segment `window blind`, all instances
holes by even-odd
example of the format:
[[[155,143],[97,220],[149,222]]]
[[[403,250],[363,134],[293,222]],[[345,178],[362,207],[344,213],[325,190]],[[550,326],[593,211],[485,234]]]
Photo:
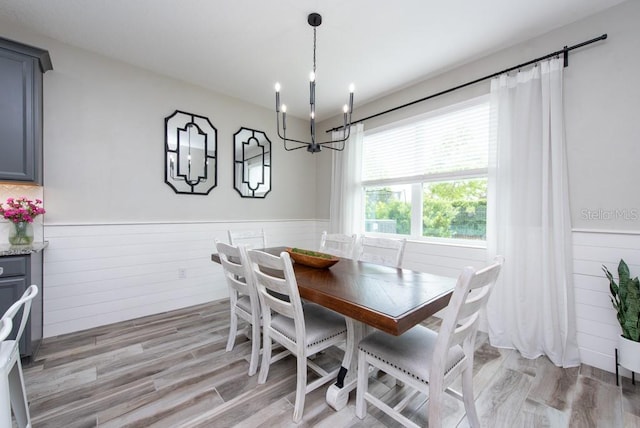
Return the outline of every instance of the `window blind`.
[[[483,97],[479,100],[460,105],[406,122],[390,128],[365,134],[363,152],[363,181],[373,181],[452,173],[468,170],[486,169],[488,160],[489,116],[489,103],[487,97]]]

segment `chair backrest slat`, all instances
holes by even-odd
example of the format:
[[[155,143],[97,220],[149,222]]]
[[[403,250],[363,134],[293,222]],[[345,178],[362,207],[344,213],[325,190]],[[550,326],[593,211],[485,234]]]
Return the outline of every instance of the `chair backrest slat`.
[[[224,271],[228,286],[243,294],[249,295],[252,299],[254,296],[257,300],[257,293],[255,287],[251,282],[250,267],[248,264],[248,258],[245,248],[241,246],[235,247],[222,242],[216,241],[216,247],[220,257],[220,261]]]
[[[264,328],[271,328],[271,311],[281,314],[294,320],[296,332],[296,337],[305,337],[305,326],[302,305],[289,253],[283,252],[279,257],[257,250],[249,250],[248,253],[263,312]]]
[[[475,340],[479,322],[479,311],[484,308],[494,284],[500,272],[504,260],[500,255],[492,264],[478,271],[470,267],[464,269],[459,277],[451,299],[445,313],[434,351],[434,357],[446,355],[450,347]],[[465,352],[473,347],[464,346]]]
[[[0,322],[0,342],[4,341],[9,335],[11,332],[13,326],[12,321],[10,318],[3,318]]]
[[[13,319],[20,310],[22,308],[21,318],[15,341],[19,341],[23,333],[30,314],[32,301],[38,293],[38,288],[35,284],[28,287],[19,300],[18,300],[9,307],[2,317],[2,319],[11,319],[13,324],[16,324]]]
[[[449,348],[450,348],[456,345],[461,345],[464,341],[472,336],[474,332],[477,328],[479,324],[479,313],[475,313],[470,317],[469,317],[452,332],[449,343]]]
[[[362,236],[360,240],[357,252],[358,254],[357,260],[395,267],[400,267],[402,263],[406,243],[406,239],[377,238]]]
[[[490,295],[490,287],[484,287],[480,292],[474,295],[473,290],[470,294],[467,299],[461,307],[458,317],[459,322],[463,320],[477,312],[486,304]]]
[[[234,246],[244,245],[248,249],[267,248],[267,242],[266,235],[263,229],[258,230],[246,230],[240,231],[228,230],[229,243]]]
[[[263,293],[261,295],[265,305],[269,307],[272,310],[280,314],[291,318],[295,318],[295,309],[291,303],[278,297],[268,293]],[[284,294],[283,292],[279,294]]]
[[[329,234],[325,231],[322,231],[321,240],[319,250],[321,252],[344,258],[353,258],[353,254],[356,242],[357,235],[333,234]]]

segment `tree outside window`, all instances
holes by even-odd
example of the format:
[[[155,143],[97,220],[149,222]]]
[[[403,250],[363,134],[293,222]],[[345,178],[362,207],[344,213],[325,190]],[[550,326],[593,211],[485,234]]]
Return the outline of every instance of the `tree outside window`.
[[[420,236],[433,237],[484,240],[486,236],[486,205],[487,181],[485,177],[480,179],[460,180],[419,184],[422,188],[422,222]],[[365,231],[370,232],[412,235],[411,226],[412,207],[411,200],[411,185],[366,188],[365,192],[366,196],[365,211]]]

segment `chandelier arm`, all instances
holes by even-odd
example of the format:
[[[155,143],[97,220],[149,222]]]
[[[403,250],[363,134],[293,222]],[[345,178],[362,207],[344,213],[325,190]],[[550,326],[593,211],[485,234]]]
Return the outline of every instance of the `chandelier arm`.
[[[347,136],[345,136],[345,137],[333,140],[330,140],[318,143],[316,144],[322,145],[336,143],[342,142],[346,142],[349,138],[348,134]]]
[[[288,137],[282,135],[281,130],[278,114],[276,114],[277,118],[277,134],[280,139],[285,143],[285,149],[288,151],[294,150],[312,145],[313,143],[308,142],[290,138],[286,138]],[[301,144],[302,146],[300,147],[296,147],[292,149],[286,148],[286,144],[287,142],[291,142]]]
[[[291,148],[287,147],[287,141],[292,141],[290,140],[283,140],[284,144],[284,147],[286,151],[292,151],[304,148],[306,148],[310,145],[307,143],[301,143],[301,145],[296,147]]]
[[[293,150],[311,145],[311,143],[306,142],[294,139],[284,138],[280,136],[280,137],[285,145],[285,149],[288,151]],[[287,142],[292,143],[296,143],[302,145],[299,147],[295,147],[297,148],[290,149],[286,147]]]
[[[336,151],[343,151],[345,147],[344,141],[340,147],[333,147],[329,145],[324,145],[321,147],[329,149]]]
[[[310,143],[303,141],[298,140],[289,138],[286,138],[286,136],[283,136],[281,132],[279,117],[277,113],[276,112],[277,120],[277,134],[280,139],[286,144],[287,141],[301,144],[305,146],[309,145]],[[289,150],[294,150],[298,148],[293,148],[295,149],[286,149]],[[298,147],[301,148],[303,147]]]
[[[341,149],[336,149],[328,145],[336,143],[342,143],[342,147],[344,148],[344,143],[348,140],[350,136],[350,131],[351,125],[349,122],[346,126],[344,133],[342,138],[337,139],[318,143],[317,144],[321,146],[325,146],[332,149],[337,150],[343,150]]]
[[[343,143],[347,141],[347,139],[340,139],[336,140],[332,140],[318,143],[315,144],[322,145],[327,145],[339,143]]]
[[[294,139],[290,138],[283,137],[280,133],[280,130],[278,130],[278,136],[286,145],[286,142],[292,142],[300,144],[307,146],[311,144],[311,143]]]

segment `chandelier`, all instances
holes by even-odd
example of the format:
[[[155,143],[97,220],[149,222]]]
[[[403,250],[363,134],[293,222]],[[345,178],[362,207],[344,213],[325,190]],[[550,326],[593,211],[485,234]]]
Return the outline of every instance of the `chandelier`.
[[[286,105],[280,103],[280,84],[276,83],[275,87],[276,95],[276,109],[277,129],[278,135],[283,141],[285,150],[290,151],[300,149],[306,147],[308,152],[315,153],[320,151],[324,147],[334,150],[340,151],[344,150],[344,143],[349,138],[352,112],[353,108],[353,97],[354,87],[352,83],[349,88],[349,103],[344,105],[343,110],[343,133],[342,138],[323,142],[317,142],[316,137],[315,114],[316,67],[316,28],[321,25],[322,19],[321,15],[317,13],[312,13],[308,15],[308,24],[313,27],[313,68],[309,76],[310,82],[310,142],[287,138],[286,131]],[[280,112],[282,112],[282,132],[280,126]],[[292,147],[287,144],[295,143]]]

